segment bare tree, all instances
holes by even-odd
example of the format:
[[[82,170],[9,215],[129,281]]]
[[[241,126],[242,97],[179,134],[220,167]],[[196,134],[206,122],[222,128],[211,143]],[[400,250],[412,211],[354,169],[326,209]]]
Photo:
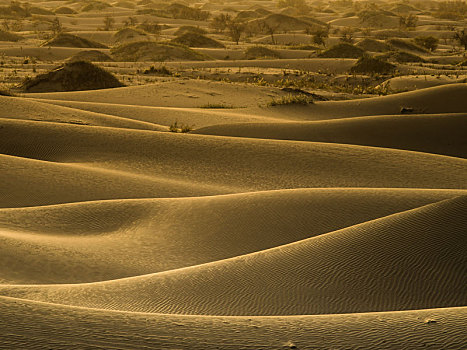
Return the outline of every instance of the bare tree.
[[[210,24],[211,28],[215,30],[215,31],[219,33],[223,33],[228,26],[229,22],[231,22],[231,16],[228,14],[221,13],[213,18]]]
[[[50,29],[53,33],[54,34],[58,34],[62,32],[63,30],[62,24],[61,23],[58,17],[55,17],[52,21],[50,25]]]
[[[115,19],[113,17],[109,16],[105,16],[104,20],[103,21],[104,26],[103,29],[104,31],[108,31],[112,30],[115,24]]]
[[[461,30],[454,33],[454,39],[462,46],[464,46],[464,49],[467,50],[467,33],[465,28]]]
[[[233,42],[234,41],[238,46],[241,37],[245,30],[245,24],[234,20],[235,21],[229,21],[228,25],[227,27],[229,31],[229,35]]]

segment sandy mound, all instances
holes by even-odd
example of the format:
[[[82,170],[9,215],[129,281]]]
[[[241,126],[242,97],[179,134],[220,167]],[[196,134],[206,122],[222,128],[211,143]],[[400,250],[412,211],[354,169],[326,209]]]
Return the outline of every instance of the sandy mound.
[[[68,61],[73,62],[79,61],[100,62],[109,62],[114,60],[108,55],[98,50],[87,50],[85,51],[81,51],[78,53],[69,58]]]
[[[0,29],[0,41],[15,42],[19,41],[23,39],[23,37],[17,34],[13,33]]]
[[[375,58],[366,56],[360,58],[354,66],[352,66],[350,71],[351,73],[372,74],[389,74],[395,71],[396,66],[388,62],[382,60],[378,58]]]
[[[207,56],[198,53],[184,46],[166,43],[146,42],[133,42],[111,49],[112,54],[117,60],[133,62],[138,61],[164,61],[177,60],[200,61],[207,59]]]
[[[463,132],[467,126],[467,114],[446,114],[442,115],[411,115],[364,117],[317,122],[259,123],[248,123],[229,125],[220,125],[198,129],[195,133],[214,135],[306,141],[352,144],[410,150],[415,151],[440,154],[457,157],[467,158],[467,144]]]
[[[459,220],[467,208],[467,196],[450,199],[322,235],[264,251],[208,264],[156,274],[106,282],[76,285],[26,286],[10,286],[0,287],[2,295],[56,303],[104,309],[164,313],[212,315],[291,315],[365,312],[463,306],[467,300],[465,294],[466,277],[462,267],[466,263],[464,254],[466,247],[464,234],[467,229],[467,220]],[[427,292],[421,295],[420,288]]]
[[[360,48],[348,43],[339,43],[319,54],[318,56],[324,58],[359,58],[364,55],[365,51]]]
[[[170,41],[173,43],[184,45],[190,47],[213,48],[224,48],[225,46],[221,43],[213,39],[198,33],[193,33],[187,32]]]
[[[80,12],[101,11],[111,7],[111,5],[105,2],[101,1],[92,0],[88,2],[80,8]]]
[[[395,48],[403,51],[414,52],[420,54],[426,54],[429,52],[426,49],[413,43],[410,41],[402,39],[390,39],[386,42],[390,45]]]
[[[107,48],[106,46],[97,42],[93,41],[74,35],[66,33],[60,33],[55,37],[41,44],[41,46],[45,47],[49,46],[66,47],[89,48]]]
[[[252,20],[248,22],[248,26],[254,30],[261,33],[267,33],[268,28],[273,28],[277,32],[283,32],[298,31],[311,30],[314,28],[321,27],[321,25],[293,17],[287,16],[288,15],[274,13],[267,16],[263,18]]]
[[[202,28],[193,26],[180,26],[174,33],[174,35],[179,36],[180,36],[187,33],[192,33],[204,35],[207,34],[207,31]]]
[[[402,51],[392,51],[385,54],[378,56],[378,57],[382,59],[389,60],[400,63],[421,62],[425,62],[425,60],[421,57],[411,53]]]
[[[245,52],[245,55],[247,59],[251,60],[255,59],[268,58],[280,58],[280,54],[276,51],[263,46],[251,46],[253,47],[249,47]]]
[[[374,39],[366,38],[357,42],[356,46],[360,48],[365,51],[372,52],[386,52],[391,50],[391,46],[381,41]]]
[[[293,34],[274,34],[274,40],[275,44],[286,45],[302,45],[310,44],[310,36],[305,34],[295,33]],[[258,38],[254,38],[251,42],[255,43],[272,44],[272,40],[270,35],[266,35]]]
[[[147,40],[151,40],[148,34],[141,30],[140,30],[133,28],[123,28],[118,31],[114,34],[113,39],[116,42],[120,43],[135,42]]]
[[[421,11],[419,10],[413,6],[412,6],[408,4],[400,3],[395,5],[389,10],[396,13],[405,14],[414,13],[418,13]]]
[[[34,78],[25,80],[19,87],[24,92],[45,92],[72,91],[93,90],[120,87],[124,86],[115,76],[101,68],[85,61],[68,62],[61,66],[47,73],[38,75]]]
[[[69,7],[63,6],[58,8],[54,11],[57,14],[61,14],[70,15],[78,13],[73,9]]]

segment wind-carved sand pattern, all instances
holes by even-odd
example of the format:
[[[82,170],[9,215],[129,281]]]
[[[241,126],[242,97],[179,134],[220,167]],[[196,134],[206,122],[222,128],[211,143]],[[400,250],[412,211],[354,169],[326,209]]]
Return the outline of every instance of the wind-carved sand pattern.
[[[170,2],[166,1],[32,1],[25,3],[0,1],[0,349],[466,349],[467,295],[467,4],[463,1],[423,1],[295,0]]]

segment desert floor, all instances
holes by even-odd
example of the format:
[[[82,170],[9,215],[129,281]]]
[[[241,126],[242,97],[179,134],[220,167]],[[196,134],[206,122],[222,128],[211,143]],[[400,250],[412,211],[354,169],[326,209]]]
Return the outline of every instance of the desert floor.
[[[0,0],[0,15],[5,17],[0,45],[0,349],[459,349],[467,347],[467,95],[465,50],[450,35],[467,25],[465,18],[439,18],[436,3],[376,1],[376,7],[386,18],[371,31],[362,29],[361,11],[366,1],[308,1],[308,18],[295,7],[278,8],[276,1],[215,1],[184,4],[213,17],[223,13],[248,18],[244,28],[265,28],[280,12],[293,28],[284,31],[244,34],[238,44],[227,34],[212,29],[211,19],[190,19],[167,15],[171,2],[158,1],[33,1],[28,6]],[[355,73],[352,69],[362,60],[357,57],[323,57],[322,53],[340,43],[349,32],[356,47],[369,37],[393,56],[398,44],[423,61],[402,62],[385,57],[393,66],[391,73]],[[67,73],[61,66],[89,49],[106,61],[92,61],[121,82],[121,87],[67,91],[65,83],[75,84],[79,73]],[[147,43],[165,43],[180,37],[178,30],[188,27],[201,29],[223,47],[166,44],[164,54],[173,54],[157,61],[160,48],[143,49]],[[74,38],[63,46],[51,43],[55,18],[71,34],[90,41],[83,46]],[[322,47],[318,48],[301,24],[331,29]],[[425,35],[440,39],[436,50],[424,50],[411,39]],[[419,24],[413,30],[396,30],[402,15],[415,14]],[[260,49],[264,56],[249,57],[251,47]],[[138,57],[124,45],[138,43]],[[106,18],[115,19],[111,27],[101,28]],[[160,25],[156,34],[149,31],[148,23]],[[379,55],[366,49],[365,58]],[[7,33],[22,37],[7,41]],[[30,14],[15,18],[24,10]]]

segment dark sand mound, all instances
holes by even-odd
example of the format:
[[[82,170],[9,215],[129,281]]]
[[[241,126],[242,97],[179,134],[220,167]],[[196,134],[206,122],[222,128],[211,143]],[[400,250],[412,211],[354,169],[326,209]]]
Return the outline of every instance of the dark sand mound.
[[[358,47],[351,44],[345,43],[339,43],[328,49],[319,54],[318,56],[324,58],[359,58],[364,55],[365,51]]]
[[[114,75],[97,66],[85,61],[68,62],[61,66],[47,73],[38,75],[34,78],[25,80],[19,87],[24,92],[51,92],[72,91],[93,90],[120,87],[124,86]]]
[[[22,36],[17,34],[13,33],[0,29],[0,41],[15,42],[22,40],[23,38]]]
[[[280,58],[280,54],[276,51],[263,46],[253,46],[248,48],[245,52],[245,57],[250,60],[264,58]]]
[[[445,199],[455,197],[466,191],[387,189],[302,189],[294,190],[271,191],[197,198],[123,200],[87,202],[40,207],[7,209],[0,210],[0,242],[0,266],[6,266],[0,272],[0,280],[16,283],[72,283],[93,282],[164,271],[225,259],[290,243]],[[41,273],[38,273],[37,256],[33,251],[49,257],[40,264]],[[14,247],[23,246],[21,255]],[[181,242],[191,249],[180,249]],[[33,234],[37,241],[28,240]],[[53,238],[60,238],[55,243]],[[138,242],[145,242],[143,247]]]
[[[180,27],[175,31],[174,35],[179,36],[180,36],[187,33],[192,33],[204,35],[207,34],[207,31],[202,28],[198,27],[185,25]]]
[[[148,34],[141,30],[133,28],[123,28],[118,31],[114,34],[113,39],[116,42],[120,43],[124,43],[134,41],[139,41],[150,40],[150,38]]]
[[[357,42],[356,46],[360,48],[365,51],[372,52],[386,52],[391,50],[391,46],[381,41],[374,39],[369,38],[365,38]]]
[[[408,4],[400,3],[399,3],[395,5],[389,10],[392,12],[400,14],[419,13],[420,11],[415,7]]]
[[[467,209],[467,195],[421,207],[286,245],[234,258],[178,270],[112,281],[79,285],[9,286],[0,287],[0,294],[7,296],[62,304],[104,309],[160,313],[210,315],[308,315],[421,309],[462,306],[467,302],[466,290],[467,280],[465,255],[467,222],[463,214]]]
[[[421,57],[412,53],[407,52],[403,51],[392,51],[377,57],[381,59],[393,61],[399,63],[404,63],[425,62],[425,60]]]
[[[173,43],[184,45],[189,47],[212,48],[224,48],[224,45],[218,41],[201,34],[187,32],[170,41]]]
[[[133,62],[138,61],[160,61],[183,60],[188,60],[199,61],[206,60],[208,57],[198,53],[185,46],[171,44],[167,43],[145,42],[133,42],[115,48],[111,50],[112,54],[117,60]]]
[[[63,6],[58,8],[54,11],[57,14],[63,14],[67,15],[76,14],[77,12],[73,9],[69,7]]]
[[[289,16],[283,14],[273,13],[263,18],[257,19],[252,20],[248,22],[248,26],[254,30],[263,33],[267,33],[268,28],[274,28],[278,32],[302,31],[307,30],[311,30],[314,28],[321,28],[321,25],[297,18]]]
[[[101,11],[107,9],[110,7],[112,7],[111,5],[105,2],[101,1],[91,0],[86,3],[81,7],[80,12],[81,12]]]
[[[97,42],[93,41],[74,35],[66,33],[61,33],[40,45],[43,47],[51,46],[62,47],[67,47],[88,48],[107,48],[107,46]]]
[[[350,71],[351,73],[370,74],[390,74],[394,72],[396,68],[396,66],[392,64],[381,59],[366,56],[360,58],[355,65],[351,67]]]
[[[441,115],[410,115],[363,117],[316,122],[261,123],[249,123],[225,125],[219,125],[197,129],[194,133],[213,135],[306,141],[339,143],[391,148],[440,154],[456,157],[467,158],[467,140],[464,135],[467,127],[467,114],[443,114]]]
[[[98,50],[85,50],[87,51],[82,51],[74,55],[68,59],[68,61],[73,62],[79,61],[100,62],[110,62],[114,60],[108,55]]]
[[[422,47],[417,45],[409,40],[393,38],[386,41],[391,46],[395,48],[403,51],[414,52],[420,54],[425,54],[429,53],[429,51]]]

